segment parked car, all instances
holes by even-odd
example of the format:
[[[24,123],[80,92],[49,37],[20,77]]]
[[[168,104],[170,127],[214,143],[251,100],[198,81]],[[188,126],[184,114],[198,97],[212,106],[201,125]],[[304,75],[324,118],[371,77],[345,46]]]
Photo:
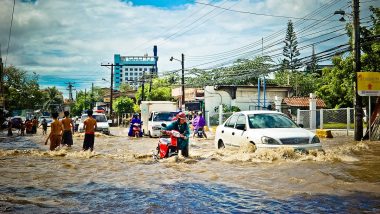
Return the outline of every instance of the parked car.
[[[110,122],[111,124],[111,121],[108,121],[106,116],[104,115],[106,114],[98,113],[94,113],[93,116],[94,118],[97,122],[97,127],[96,131],[99,132],[101,132],[108,135],[110,134],[109,125]],[[84,132],[84,123],[83,125],[84,120],[88,118],[88,116],[87,114],[83,114],[81,117],[81,119],[78,128],[78,132]]]
[[[239,146],[247,143],[251,143],[255,145],[256,149],[273,149],[283,147],[290,147],[299,150],[312,150],[314,149],[321,150],[322,148],[319,138],[314,133],[302,128],[282,113],[274,111],[262,110],[256,110],[254,111],[244,111],[235,113],[231,116],[221,125],[217,127],[214,141],[216,148],[220,149],[226,146]]]

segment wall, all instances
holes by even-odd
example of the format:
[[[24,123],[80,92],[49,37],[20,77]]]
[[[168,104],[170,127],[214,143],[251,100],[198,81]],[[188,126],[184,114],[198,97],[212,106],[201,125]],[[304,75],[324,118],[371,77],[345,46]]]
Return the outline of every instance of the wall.
[[[236,99],[232,99],[232,98],[228,92],[221,90],[215,90],[213,86],[205,86],[205,110],[214,113],[214,109],[221,104],[221,100],[222,98],[222,103],[228,106],[238,106],[242,110],[253,110],[257,108],[258,100],[258,94],[257,87],[252,86],[252,87],[243,86],[241,87],[237,87],[236,94]],[[276,96],[284,98],[288,96],[288,88],[284,87],[267,87],[266,92],[266,102],[265,107],[268,107],[269,104],[273,105],[275,97]],[[261,88],[260,95],[260,106],[263,107],[264,97],[263,91]]]

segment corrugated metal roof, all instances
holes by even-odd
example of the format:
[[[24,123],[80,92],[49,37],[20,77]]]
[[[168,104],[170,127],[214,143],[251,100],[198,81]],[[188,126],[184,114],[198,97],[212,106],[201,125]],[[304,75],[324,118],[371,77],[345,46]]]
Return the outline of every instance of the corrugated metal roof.
[[[309,105],[309,97],[287,97],[283,99],[283,102],[287,104],[288,106],[299,107],[308,107]],[[326,108],[326,104],[325,103],[322,99],[318,98],[316,98],[317,109],[318,108]]]

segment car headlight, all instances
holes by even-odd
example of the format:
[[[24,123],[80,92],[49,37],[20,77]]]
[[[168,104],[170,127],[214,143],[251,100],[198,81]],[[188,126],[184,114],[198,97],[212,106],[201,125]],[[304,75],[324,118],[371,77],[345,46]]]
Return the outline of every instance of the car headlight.
[[[262,143],[265,144],[271,144],[276,145],[281,144],[276,140],[274,139],[269,137],[263,136],[261,139]]]
[[[312,144],[319,143],[320,143],[320,139],[316,136],[314,136],[311,142]]]

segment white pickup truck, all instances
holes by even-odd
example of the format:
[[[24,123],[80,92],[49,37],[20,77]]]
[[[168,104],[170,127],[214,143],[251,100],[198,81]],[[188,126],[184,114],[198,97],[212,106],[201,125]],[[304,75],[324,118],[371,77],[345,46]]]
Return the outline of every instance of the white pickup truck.
[[[179,112],[174,112],[158,111],[160,112],[152,111],[148,121],[148,133],[149,137],[159,137],[160,135],[160,131],[162,127],[161,125],[164,123],[168,125],[173,119],[177,114]]]
[[[140,105],[141,113],[141,119],[143,123],[142,127],[144,135],[148,135],[152,137],[158,137],[159,135],[158,125],[161,126],[161,123],[165,122],[170,122],[172,118],[176,114],[177,110],[177,104],[176,102],[166,101],[142,101]]]

